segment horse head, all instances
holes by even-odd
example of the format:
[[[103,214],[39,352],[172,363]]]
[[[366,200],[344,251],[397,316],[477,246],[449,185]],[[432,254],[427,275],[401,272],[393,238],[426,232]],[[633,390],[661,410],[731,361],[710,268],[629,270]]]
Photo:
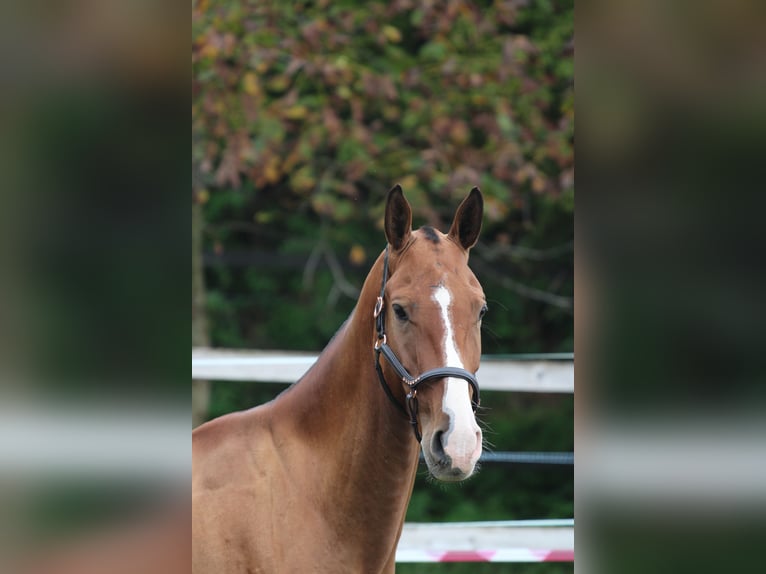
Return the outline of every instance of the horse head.
[[[422,450],[430,472],[437,480],[461,481],[472,474],[482,451],[482,432],[475,418],[475,409],[478,404],[478,388],[473,375],[478,370],[481,351],[481,320],[487,308],[483,290],[468,265],[469,250],[476,244],[482,224],[483,200],[479,188],[474,188],[457,209],[447,235],[427,226],[415,231],[411,229],[412,211],[400,188],[396,186],[388,194],[385,216],[385,232],[388,242],[387,265],[390,256],[390,276],[383,281],[382,305],[385,338],[381,337],[381,325],[378,329],[379,344],[383,338],[394,358],[387,354],[383,369],[392,393],[400,397],[405,394],[415,401],[407,401],[416,436],[421,437]],[[415,375],[408,382],[402,371]],[[416,383],[421,378],[426,379],[422,385]],[[403,369],[394,366],[397,360]]]

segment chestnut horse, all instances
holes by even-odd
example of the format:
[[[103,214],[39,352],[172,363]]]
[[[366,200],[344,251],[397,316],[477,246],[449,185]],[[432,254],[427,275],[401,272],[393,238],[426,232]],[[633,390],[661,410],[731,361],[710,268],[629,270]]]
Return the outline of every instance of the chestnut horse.
[[[197,574],[262,573],[394,573],[395,553],[416,476],[420,447],[431,475],[443,481],[460,481],[472,475],[482,450],[482,433],[474,417],[479,397],[474,373],[479,369],[481,317],[486,310],[484,292],[467,264],[469,250],[476,242],[482,225],[483,199],[477,187],[462,201],[447,235],[427,226],[412,232],[410,206],[398,185],[388,193],[385,215],[387,246],[365,280],[356,308],[308,372],[295,384],[271,402],[243,412],[229,414],[202,425],[193,432],[193,572]]]

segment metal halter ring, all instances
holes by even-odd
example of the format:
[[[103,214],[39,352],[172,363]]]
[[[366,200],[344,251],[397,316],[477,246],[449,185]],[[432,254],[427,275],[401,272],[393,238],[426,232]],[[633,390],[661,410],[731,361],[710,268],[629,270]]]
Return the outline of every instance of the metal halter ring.
[[[377,339],[374,345],[374,350],[379,350],[381,346],[382,345],[386,345],[387,341],[385,332],[381,337]]]
[[[376,302],[374,309],[373,317],[376,318],[378,317],[383,307],[383,298],[380,296],[378,296]]]

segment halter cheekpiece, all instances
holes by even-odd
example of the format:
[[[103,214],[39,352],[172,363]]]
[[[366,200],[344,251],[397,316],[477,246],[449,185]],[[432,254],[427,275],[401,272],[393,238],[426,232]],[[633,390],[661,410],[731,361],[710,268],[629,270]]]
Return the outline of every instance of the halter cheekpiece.
[[[480,401],[478,381],[474,375],[465,369],[454,367],[442,367],[429,370],[424,372],[417,377],[413,377],[402,364],[392,349],[388,346],[385,330],[385,289],[388,277],[389,249],[386,245],[384,260],[382,284],[380,294],[377,298],[374,309],[374,317],[376,321],[377,339],[374,345],[376,371],[382,387],[389,399],[405,416],[409,417],[416,439],[420,442],[422,437],[418,427],[418,407],[417,392],[420,385],[430,380],[448,377],[463,379],[471,385],[473,391],[472,398],[472,408],[475,413]],[[385,378],[379,361],[382,353],[402,381],[410,389],[406,397],[406,408],[395,398]]]

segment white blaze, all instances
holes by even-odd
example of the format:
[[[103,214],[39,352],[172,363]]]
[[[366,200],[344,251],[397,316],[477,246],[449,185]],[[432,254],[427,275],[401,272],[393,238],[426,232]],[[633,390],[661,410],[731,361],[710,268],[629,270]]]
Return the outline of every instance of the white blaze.
[[[447,378],[445,392],[443,397],[442,410],[450,417],[450,425],[444,436],[445,442],[445,451],[452,459],[455,466],[463,468],[474,465],[480,454],[480,432],[475,420],[470,399],[469,383],[465,380],[454,378]],[[450,316],[451,292],[443,285],[439,285],[433,295],[433,299],[439,306],[445,334],[443,344],[445,366],[464,368],[455,340],[455,335]]]

